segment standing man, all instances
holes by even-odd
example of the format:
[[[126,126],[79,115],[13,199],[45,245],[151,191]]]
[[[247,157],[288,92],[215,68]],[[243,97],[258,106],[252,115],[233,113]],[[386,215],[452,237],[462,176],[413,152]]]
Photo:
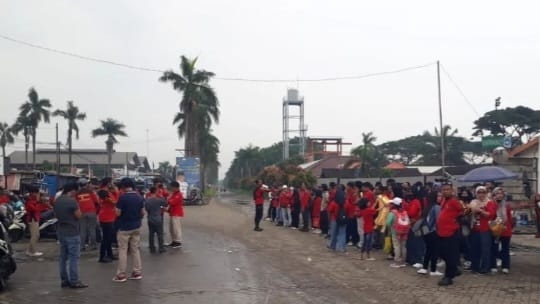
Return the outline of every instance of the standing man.
[[[151,253],[155,253],[156,249],[154,239],[157,233],[159,254],[166,251],[164,246],[163,235],[163,220],[162,211],[167,207],[167,203],[165,199],[157,197],[157,187],[153,186],[149,190],[149,196],[145,202],[145,208],[147,213],[149,236],[149,245]]]
[[[97,223],[97,207],[99,203],[98,197],[95,193],[90,187],[87,180],[85,179],[80,181],[80,188],[79,192],[76,197],[80,209],[82,214],[81,223],[81,250],[84,251],[85,249],[85,245],[88,244],[88,249],[93,250],[97,249],[96,235]]]
[[[311,192],[307,187],[305,183],[301,183],[300,196],[300,206],[302,218],[303,225],[302,229],[299,230],[303,232],[308,232],[310,229],[310,220],[311,216],[310,210]]]
[[[444,276],[438,283],[439,286],[447,286],[453,284],[453,278],[457,275],[458,269],[457,269],[460,256],[459,246],[460,244],[460,226],[457,218],[464,213],[464,206],[454,197],[454,190],[451,184],[443,184],[441,189],[443,198],[441,204],[441,211],[436,223],[436,229],[439,240],[439,250],[440,256],[445,262],[446,266]]]
[[[169,223],[169,227],[171,238],[171,242],[169,246],[176,249],[182,247],[182,238],[181,219],[184,215],[183,206],[183,196],[180,190],[180,184],[176,181],[172,181],[170,185],[172,192],[168,199],[170,221]]]
[[[64,185],[63,194],[57,199],[54,208],[54,212],[57,219],[57,236],[60,243],[60,249],[59,268],[62,288],[67,287],[78,289],[88,287],[88,285],[84,284],[79,280],[78,271],[78,265],[80,254],[81,241],[79,227],[79,221],[82,216],[79,206],[75,198],[78,188],[78,184],[73,183]],[[69,272],[67,270],[69,264]]]
[[[142,218],[144,215],[144,200],[135,189],[133,180],[129,178],[124,178],[121,182],[124,194],[119,197],[116,207],[118,231],[117,235],[119,262],[116,276],[113,279],[114,282],[125,282],[128,278],[126,274],[128,251],[133,260],[133,270],[129,278],[133,280],[138,280],[142,279],[142,267],[140,255],[140,230],[142,223]]]
[[[253,194],[253,198],[255,205],[255,220],[254,218],[255,226],[254,231],[255,231],[259,232],[264,230],[260,227],[260,222],[263,216],[263,208],[265,199],[264,198],[264,193],[268,191],[264,189],[262,181],[258,179],[258,180],[255,181],[256,186],[254,191]]]
[[[26,252],[27,255],[31,257],[38,257],[44,254],[37,251],[36,247],[40,237],[39,225],[41,217],[41,212],[45,210],[45,206],[42,200],[39,188],[35,187],[31,187],[29,191],[30,193],[25,203],[26,214],[26,218],[28,226],[30,233],[30,240]]]

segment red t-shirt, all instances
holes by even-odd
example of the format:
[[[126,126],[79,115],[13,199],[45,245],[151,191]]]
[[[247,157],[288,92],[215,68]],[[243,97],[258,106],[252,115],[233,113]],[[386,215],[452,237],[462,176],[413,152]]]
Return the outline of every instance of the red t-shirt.
[[[184,216],[183,205],[183,197],[181,192],[179,191],[175,191],[177,192],[172,193],[168,200],[169,210],[170,217],[171,216],[175,216],[182,217]]]
[[[4,195],[0,195],[0,205],[2,205],[8,203],[10,200],[8,195],[2,194]]]
[[[303,211],[309,207],[309,203],[311,196],[311,194],[309,190],[300,190],[300,194],[299,192],[300,198],[301,210]]]
[[[489,221],[496,219],[497,205],[494,201],[490,201],[486,203],[485,207],[481,208],[490,214],[486,215],[488,216],[477,214],[474,216],[473,229],[471,229],[475,232],[489,232],[490,230],[489,225]]]
[[[373,206],[374,205],[376,200],[373,192],[369,190],[362,192],[362,197],[368,199],[369,203],[369,207]]]
[[[262,186],[256,189],[255,190],[253,196],[254,201],[256,205],[263,205],[264,203],[264,192],[265,192],[262,188]]]
[[[288,191],[284,191],[280,193],[279,197],[279,201],[280,207],[285,208],[290,207],[290,204],[291,196]]]
[[[115,221],[117,216],[116,213],[116,201],[113,196],[109,193],[109,197],[104,199],[100,199],[100,208],[98,218],[101,223],[111,223]]]
[[[358,211],[358,216],[362,217],[363,219],[363,227],[364,233],[370,233],[374,231],[375,224],[374,221],[374,216],[376,212],[376,210],[370,207]]]
[[[412,201],[408,202],[406,210],[408,215],[411,220],[416,221],[419,219],[420,219],[422,211],[420,201],[417,199],[413,199]]]
[[[335,201],[331,201],[328,205],[327,210],[331,221],[336,221],[339,211],[339,206]]]
[[[41,217],[41,212],[43,209],[40,205],[37,200],[37,198],[34,194],[30,194],[32,195],[29,195],[25,202],[26,218],[28,222],[32,221],[36,221],[39,222]]]
[[[457,219],[463,212],[463,207],[459,201],[453,197],[448,199],[443,199],[441,206],[441,211],[436,223],[436,227],[437,233],[440,237],[450,237],[456,233],[460,227]]]
[[[335,189],[330,189],[329,192],[329,202],[331,202],[335,200],[335,198],[337,190]]]
[[[315,197],[313,201],[312,214],[313,217],[320,217],[321,206],[322,202],[322,198],[320,197]]]
[[[508,204],[506,207],[506,213],[507,219],[506,224],[506,228],[501,235],[503,237],[510,237],[512,236],[513,228],[511,208]]]
[[[93,192],[80,192],[76,197],[77,202],[78,202],[81,213],[96,213],[96,206],[98,203],[98,199],[97,195]]]

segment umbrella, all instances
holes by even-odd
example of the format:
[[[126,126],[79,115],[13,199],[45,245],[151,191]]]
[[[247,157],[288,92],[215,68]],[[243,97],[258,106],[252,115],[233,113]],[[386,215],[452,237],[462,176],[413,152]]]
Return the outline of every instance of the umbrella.
[[[485,166],[487,167],[482,167],[474,169],[466,173],[463,177],[458,180],[464,182],[479,182],[496,181],[512,179],[516,179],[518,176],[518,174],[509,171],[503,168],[495,166]]]

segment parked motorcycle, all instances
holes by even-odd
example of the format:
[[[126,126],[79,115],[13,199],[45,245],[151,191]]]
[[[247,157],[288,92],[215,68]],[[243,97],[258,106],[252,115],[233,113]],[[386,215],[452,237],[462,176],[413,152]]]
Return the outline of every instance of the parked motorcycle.
[[[26,212],[23,206],[20,210],[14,212],[14,217],[12,222],[8,229],[8,231],[11,242],[16,242],[20,240],[25,236],[29,236],[28,226],[26,220]],[[56,238],[56,224],[58,220],[54,217],[54,213],[51,209],[42,213],[39,227],[40,233],[40,238]]]
[[[16,271],[16,263],[13,257],[13,251],[11,245],[9,236],[7,231],[5,228],[4,223],[10,221],[9,206],[2,206],[0,209],[0,291],[3,291],[7,285],[7,281],[12,274]]]

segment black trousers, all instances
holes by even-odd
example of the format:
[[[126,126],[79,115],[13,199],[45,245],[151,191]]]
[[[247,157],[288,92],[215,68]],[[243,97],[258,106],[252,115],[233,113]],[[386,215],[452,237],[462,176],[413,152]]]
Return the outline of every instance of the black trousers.
[[[321,232],[323,235],[327,235],[328,234],[329,226],[329,222],[328,213],[325,209],[324,211],[321,211],[320,218],[320,226]]]
[[[112,223],[100,223],[101,228],[102,232],[102,240],[100,244],[100,259],[109,258],[113,258],[112,246],[113,238],[115,234],[114,224]]]
[[[306,209],[302,211],[302,217],[303,225],[303,229],[309,229],[310,227],[311,216],[311,212],[309,208],[306,208]]]
[[[357,244],[360,240],[357,227],[357,222],[356,218],[349,218],[348,220],[347,218],[346,238],[346,242],[352,242],[353,244]]]
[[[439,244],[438,249],[440,257],[444,260],[446,265],[445,270],[445,277],[452,279],[456,276],[458,264],[460,257],[459,245],[460,245],[460,231],[449,237],[439,237]]]
[[[154,250],[156,249],[154,239],[155,241],[155,237],[157,234],[158,244],[158,248],[164,248],[163,229],[163,222],[156,223],[150,222],[148,222],[149,236],[149,247]]]
[[[429,268],[431,272],[435,272],[437,267],[437,261],[439,256],[438,251],[438,237],[435,231],[424,236],[423,237],[425,243],[426,249],[423,261],[423,268],[427,270]]]
[[[263,210],[264,206],[262,204],[260,205],[256,205],[255,208],[255,227],[259,227],[261,221],[263,216]]]
[[[300,211],[300,207],[294,206],[292,210],[291,211],[291,217],[292,223],[291,221],[291,226],[294,227],[298,228],[299,227]]]

